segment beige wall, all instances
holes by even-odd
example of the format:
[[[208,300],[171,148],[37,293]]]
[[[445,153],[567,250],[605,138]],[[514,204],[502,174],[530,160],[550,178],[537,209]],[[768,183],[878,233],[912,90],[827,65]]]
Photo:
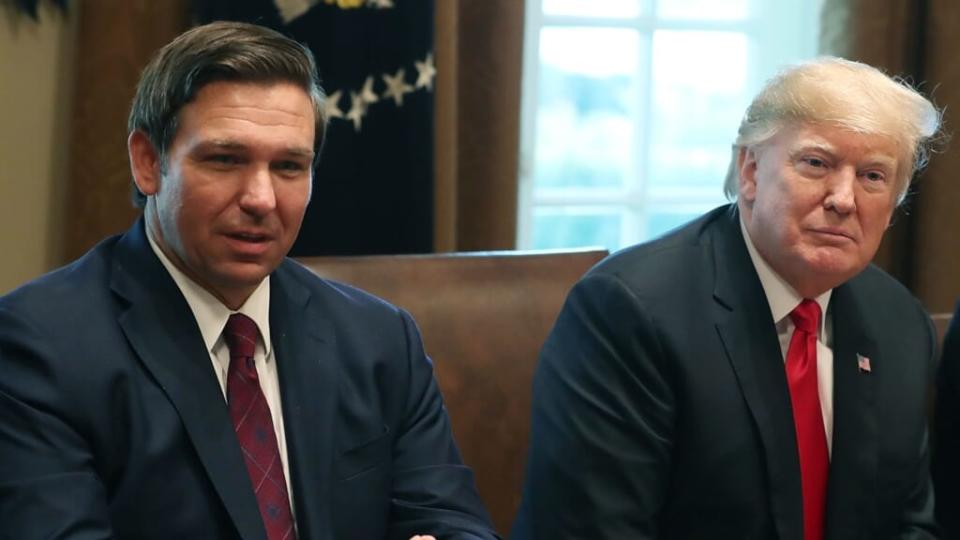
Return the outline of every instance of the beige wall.
[[[77,14],[65,14],[50,6],[51,2],[43,2],[38,22],[0,5],[0,294],[60,264],[63,199],[67,162],[72,73],[71,68]]]

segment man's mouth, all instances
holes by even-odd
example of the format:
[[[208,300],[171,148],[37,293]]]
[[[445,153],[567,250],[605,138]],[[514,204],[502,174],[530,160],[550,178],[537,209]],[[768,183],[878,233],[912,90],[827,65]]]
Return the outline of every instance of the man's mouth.
[[[270,237],[267,234],[254,232],[233,232],[226,235],[233,239],[245,242],[259,243],[268,241]]]
[[[810,232],[829,238],[833,238],[839,241],[847,241],[856,242],[855,236],[851,233],[841,228],[829,227],[812,228]]]

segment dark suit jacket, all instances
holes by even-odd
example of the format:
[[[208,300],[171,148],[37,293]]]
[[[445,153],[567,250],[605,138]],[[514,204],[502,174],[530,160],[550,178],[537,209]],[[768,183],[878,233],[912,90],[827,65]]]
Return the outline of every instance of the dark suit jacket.
[[[943,529],[943,538],[960,539],[960,302],[958,305],[945,336],[942,351],[942,356],[937,381],[935,420],[935,445],[933,455],[933,474],[936,496],[936,516]]]
[[[182,294],[149,247],[140,222],[123,236],[106,240],[75,263],[27,285],[0,299],[0,538],[264,539],[265,535],[256,502],[222,394],[197,324]],[[440,394],[414,324],[407,314],[358,290],[322,280],[288,259],[271,276],[270,325],[278,367],[298,538],[405,539],[414,533],[429,533],[441,538],[494,538],[489,521],[476,492],[471,471],[461,463]]]
[[[801,483],[789,392],[781,352],[769,305],[746,248],[733,206],[720,208],[657,241],[618,252],[594,268],[574,287],[542,352],[534,383],[532,433],[523,500],[512,538],[671,539],[802,539]],[[833,292],[834,418],[826,532],[827,539],[933,538],[934,532],[929,478],[925,404],[935,348],[931,323],[917,301],[889,276],[872,266]],[[859,372],[857,353],[870,358],[871,373]]]

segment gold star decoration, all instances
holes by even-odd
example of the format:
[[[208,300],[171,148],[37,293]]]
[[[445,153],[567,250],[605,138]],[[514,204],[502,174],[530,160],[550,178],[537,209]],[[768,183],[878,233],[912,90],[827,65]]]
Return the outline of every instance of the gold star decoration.
[[[433,79],[436,75],[436,71],[434,64],[432,52],[429,52],[423,62],[417,61],[414,62],[418,73],[415,85],[416,89],[423,88],[427,88],[428,90],[432,90]]]
[[[366,114],[366,104],[362,95],[355,92],[351,92],[351,107],[345,117],[353,122],[355,130],[359,132],[361,128],[363,116]]]
[[[324,103],[325,116],[328,121],[334,118],[343,118],[343,111],[339,108],[338,104],[342,94],[342,90],[338,90],[327,96]]]
[[[379,100],[379,97],[373,89],[374,79],[372,75],[367,77],[361,90],[360,95],[366,106],[375,103]]]
[[[325,3],[330,5],[335,4],[342,9],[349,9],[358,8],[362,6],[364,0],[325,0]]]
[[[385,73],[382,77],[386,85],[386,88],[383,94],[383,98],[392,98],[398,107],[403,105],[403,96],[407,93],[411,92],[415,89],[405,81],[405,70],[401,67],[394,76]]]
[[[287,24],[301,16],[319,2],[319,0],[275,0],[274,3],[277,8],[284,23]]]

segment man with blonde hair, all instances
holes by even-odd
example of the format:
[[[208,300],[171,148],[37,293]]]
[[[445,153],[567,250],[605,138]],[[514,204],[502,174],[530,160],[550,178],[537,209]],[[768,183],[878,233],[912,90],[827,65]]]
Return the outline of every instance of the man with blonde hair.
[[[531,441],[523,500],[512,538],[752,539],[935,538],[928,462],[926,404],[936,347],[929,317],[906,289],[870,262],[915,172],[925,163],[927,142],[939,131],[940,114],[930,102],[907,85],[867,65],[835,58],[823,58],[788,68],[768,83],[749,106],[739,130],[725,191],[735,200],[658,239],[614,254],[591,271],[573,289],[543,350],[535,379]]]

